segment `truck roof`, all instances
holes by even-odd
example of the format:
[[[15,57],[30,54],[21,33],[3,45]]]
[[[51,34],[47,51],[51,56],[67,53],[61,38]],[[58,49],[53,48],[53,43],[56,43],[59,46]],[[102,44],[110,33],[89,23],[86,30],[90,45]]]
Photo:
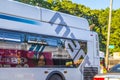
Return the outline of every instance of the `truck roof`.
[[[3,13],[12,15],[21,17],[30,19],[34,20],[47,22],[50,23],[63,25],[71,27],[78,28],[86,30],[89,30],[89,25],[87,19],[75,16],[74,16],[67,14],[56,11],[51,10],[35,6],[30,5],[15,1],[11,0],[0,0],[0,13]]]
[[[0,0],[0,30],[2,30],[15,31],[17,35],[18,32],[22,32],[22,34],[26,33],[42,35],[46,35],[58,37],[67,38],[75,39],[86,40],[92,40],[90,34],[92,34],[94,33],[90,31],[89,26],[87,19],[75,16],[74,16],[67,14],[56,11],[54,11],[47,9],[35,6],[30,5],[15,1],[11,0]]]

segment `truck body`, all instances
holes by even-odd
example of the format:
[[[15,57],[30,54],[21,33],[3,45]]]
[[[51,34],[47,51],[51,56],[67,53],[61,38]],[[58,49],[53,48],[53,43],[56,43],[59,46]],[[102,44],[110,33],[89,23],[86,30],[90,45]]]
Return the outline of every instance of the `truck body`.
[[[96,32],[90,31],[88,21],[84,18],[82,18],[58,12],[35,6],[33,6],[26,4],[14,1],[8,0],[0,0],[0,68],[0,80],[54,80],[92,80],[93,76],[98,73],[100,72],[99,43],[98,36]],[[45,66],[38,67],[37,64],[38,58],[38,54],[43,54],[46,59],[46,62]]]

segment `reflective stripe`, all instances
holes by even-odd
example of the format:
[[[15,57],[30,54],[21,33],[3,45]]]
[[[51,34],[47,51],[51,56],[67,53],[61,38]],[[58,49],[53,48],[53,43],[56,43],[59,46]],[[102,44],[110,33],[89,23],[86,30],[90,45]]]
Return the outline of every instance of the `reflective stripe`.
[[[0,14],[0,18],[3,19],[14,21],[19,22],[30,24],[35,25],[40,25],[40,22],[33,20],[31,20],[23,18],[12,16],[7,15],[3,14]]]

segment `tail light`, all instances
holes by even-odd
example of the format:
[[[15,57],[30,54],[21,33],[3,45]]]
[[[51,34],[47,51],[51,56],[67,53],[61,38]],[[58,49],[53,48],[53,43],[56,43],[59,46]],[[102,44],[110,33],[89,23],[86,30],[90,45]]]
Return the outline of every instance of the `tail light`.
[[[93,78],[93,80],[106,80],[104,78],[100,78],[98,77],[96,78],[97,77]]]

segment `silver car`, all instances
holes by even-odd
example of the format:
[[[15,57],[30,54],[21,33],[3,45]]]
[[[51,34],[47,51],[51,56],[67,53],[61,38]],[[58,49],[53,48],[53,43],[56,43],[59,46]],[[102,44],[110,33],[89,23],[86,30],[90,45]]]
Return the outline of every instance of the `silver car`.
[[[102,74],[98,74],[94,76],[93,80],[120,80],[120,64],[118,64],[114,66],[107,72],[109,73]]]

